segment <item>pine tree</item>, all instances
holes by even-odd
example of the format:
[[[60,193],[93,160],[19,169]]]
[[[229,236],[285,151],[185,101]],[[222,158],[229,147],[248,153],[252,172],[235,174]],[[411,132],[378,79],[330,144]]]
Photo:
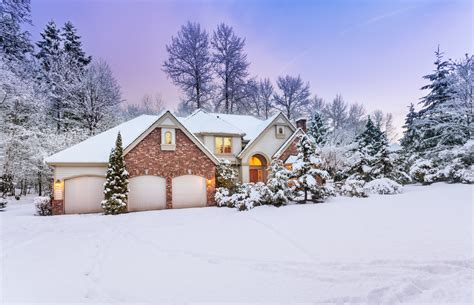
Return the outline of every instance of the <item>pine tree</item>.
[[[104,199],[102,202],[102,207],[104,210],[105,214],[119,214],[125,212],[128,198],[128,179],[129,175],[126,169],[123,153],[121,133],[119,132],[116,139],[115,148],[111,151],[106,177],[106,181],[104,185]]]
[[[419,142],[419,135],[418,131],[415,126],[415,122],[418,116],[414,108],[413,102],[409,107],[409,111],[406,116],[405,123],[403,127],[405,130],[402,138],[400,142],[406,151],[415,149]]]
[[[328,129],[324,120],[319,112],[315,112],[310,122],[310,124],[307,133],[314,139],[315,143],[321,146],[323,146],[326,144],[327,140]]]
[[[288,181],[291,175],[290,171],[285,168],[282,161],[278,159],[273,159],[270,165],[269,174],[267,182],[268,189],[271,191],[271,200],[272,204],[276,206],[280,206],[286,204],[289,200],[290,195],[290,191],[288,187]]]
[[[39,48],[39,52],[36,55],[36,57],[40,62],[43,70],[46,72],[50,71],[54,63],[52,62],[57,62],[60,60],[60,56],[62,52],[61,45],[62,41],[60,31],[56,26],[55,21],[50,21],[46,26],[43,32],[40,34],[42,38],[41,40],[37,42],[37,47]]]
[[[33,51],[33,46],[30,41],[30,36],[29,32],[22,29],[22,25],[27,24],[31,24],[30,9],[30,0],[2,0],[0,3],[0,54],[4,60],[9,61],[23,62],[26,59],[27,55]]]
[[[383,143],[383,134],[380,129],[380,128],[375,125],[369,116],[366,124],[365,129],[361,134],[356,137],[356,143],[357,141],[359,151],[366,151],[371,157],[378,153]]]
[[[77,35],[77,30],[70,21],[65,23],[63,29],[63,33],[61,34],[63,39],[63,45],[64,51],[67,57],[67,59],[71,65],[83,68],[88,65],[91,61],[91,56],[87,56],[82,48],[82,43],[80,39],[81,37]]]
[[[216,170],[216,186],[219,188],[225,188],[231,191],[233,191],[237,183],[238,175],[236,169],[231,165],[230,161],[224,159],[217,165]]]
[[[292,177],[296,178],[297,184],[297,190],[303,191],[304,195],[304,199],[303,202],[306,203],[308,199],[308,193],[318,192],[318,188],[320,187],[318,180],[322,180],[328,178],[327,172],[320,169],[321,161],[316,152],[316,144],[312,138],[305,134],[301,138],[297,145],[297,156],[296,160],[293,164]]]

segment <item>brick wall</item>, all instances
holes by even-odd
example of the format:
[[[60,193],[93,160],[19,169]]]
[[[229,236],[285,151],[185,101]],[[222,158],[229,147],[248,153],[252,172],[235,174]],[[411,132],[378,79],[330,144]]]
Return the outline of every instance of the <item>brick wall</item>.
[[[172,209],[172,178],[183,175],[194,175],[201,176],[213,182],[207,185],[207,205],[214,205],[215,179],[215,165],[207,155],[180,130],[176,128],[176,149],[172,151],[161,150],[161,128],[156,128],[131,150],[125,156],[126,166],[131,178],[132,177],[143,175],[154,175],[164,177],[167,183],[166,192],[167,207]]]
[[[299,135],[298,137],[295,137],[295,138],[292,142],[280,156],[279,159],[284,162],[290,155],[296,155],[297,153],[297,143],[298,143],[300,139]]]

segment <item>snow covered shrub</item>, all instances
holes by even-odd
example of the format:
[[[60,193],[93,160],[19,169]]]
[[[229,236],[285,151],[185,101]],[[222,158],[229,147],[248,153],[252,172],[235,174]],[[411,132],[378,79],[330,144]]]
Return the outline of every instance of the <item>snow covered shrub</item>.
[[[233,190],[235,187],[237,183],[238,177],[237,170],[233,167],[232,166],[230,161],[223,159],[222,159],[216,168],[216,186],[219,187],[226,188],[229,190]]]
[[[409,173],[413,180],[420,183],[429,184],[435,182],[438,176],[438,170],[431,160],[428,160],[421,158],[414,162],[410,169]]]
[[[231,207],[232,207],[230,197],[231,197],[230,193],[228,189],[223,187],[219,187],[221,188],[217,188],[215,194],[215,199],[217,206],[222,207],[226,207],[224,206]]]
[[[111,215],[119,214],[125,211],[128,197],[128,179],[129,175],[125,167],[122,144],[122,139],[119,131],[117,137],[115,147],[111,152],[106,176],[106,181],[104,185],[104,199],[101,204],[101,205],[104,210],[105,214],[113,214]]]
[[[403,190],[403,186],[394,181],[388,178],[378,178],[380,179],[376,179],[369,182],[364,185],[364,190],[367,192],[375,194],[396,194],[401,193]]]
[[[351,197],[368,197],[368,195],[364,189],[365,181],[361,180],[355,180],[347,179],[344,184],[341,188],[340,191],[341,195]]]
[[[6,199],[2,197],[0,197],[0,209],[4,209],[7,205],[7,203],[8,203]]]
[[[49,197],[35,197],[33,201],[33,203],[36,209],[37,215],[42,216],[48,216],[52,215],[52,209],[51,198]]]
[[[270,199],[270,204],[277,206],[285,205],[288,202],[291,195],[291,191],[288,185],[288,181],[290,177],[291,172],[284,167],[282,161],[278,159],[273,159],[270,166],[270,171],[267,183],[271,198]]]

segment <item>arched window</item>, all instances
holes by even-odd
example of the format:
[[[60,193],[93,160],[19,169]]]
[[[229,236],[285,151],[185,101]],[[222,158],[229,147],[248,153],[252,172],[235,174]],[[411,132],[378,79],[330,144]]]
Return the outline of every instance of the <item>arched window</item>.
[[[262,162],[260,158],[256,156],[252,156],[250,160],[250,166],[262,166]]]
[[[172,135],[171,131],[166,131],[165,134],[165,144],[173,144],[172,141]]]

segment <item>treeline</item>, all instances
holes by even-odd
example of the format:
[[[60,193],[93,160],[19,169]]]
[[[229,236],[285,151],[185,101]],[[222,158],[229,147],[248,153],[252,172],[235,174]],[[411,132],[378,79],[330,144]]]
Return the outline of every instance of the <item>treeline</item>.
[[[24,195],[30,187],[40,194],[50,186],[51,170],[43,163],[45,157],[86,138],[117,124],[122,118],[120,104],[122,100],[119,86],[106,62],[92,57],[84,51],[81,39],[72,23],[67,22],[59,28],[52,20],[45,26],[39,41],[33,42],[30,34],[24,27],[31,25],[30,0],[1,0],[0,5],[0,176],[0,194],[13,193],[15,188],[20,190]]]

